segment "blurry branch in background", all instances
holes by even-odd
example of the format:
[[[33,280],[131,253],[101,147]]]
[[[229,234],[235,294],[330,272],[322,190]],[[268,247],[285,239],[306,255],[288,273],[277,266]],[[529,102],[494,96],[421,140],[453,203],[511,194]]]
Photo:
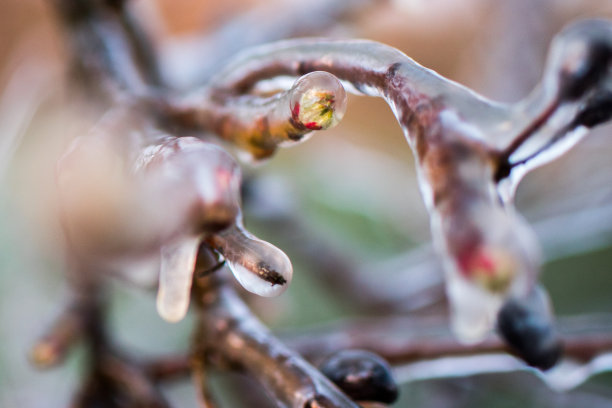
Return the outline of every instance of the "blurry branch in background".
[[[346,345],[344,334],[309,334],[305,339],[291,340],[297,350],[313,358],[312,351],[338,351],[347,347],[368,348],[401,365],[418,359],[510,350],[533,366],[546,370],[555,364],[564,346],[568,357],[588,360],[610,349],[609,326],[595,336],[557,335],[546,296],[537,283],[540,260],[533,232],[512,207],[516,186],[527,172],[567,151],[591,128],[611,119],[612,22],[589,20],[567,27],[553,42],[544,78],[534,92],[515,105],[496,104],[421,66],[396,49],[373,41],[302,39],[273,43],[244,51],[190,95],[174,92],[152,43],[124,0],[53,0],[72,47],[73,66],[103,117],[89,133],[76,139],[57,166],[71,279],[77,300],[35,348],[33,359],[43,366],[59,361],[79,336],[87,343],[89,372],[74,407],[95,405],[168,407],[157,382],[191,370],[201,407],[216,406],[207,378],[210,368],[244,372],[261,384],[279,407],[357,407],[361,402],[338,373],[324,375],[283,344],[258,322],[232,288],[215,272],[226,264],[242,288],[262,296],[278,296],[291,283],[293,268],[282,250],[253,236],[244,228],[239,190],[241,175],[235,160],[216,144],[226,141],[251,160],[268,158],[277,148],[305,140],[312,132],[335,126],[345,112],[345,91],[384,98],[389,103],[416,157],[421,191],[430,214],[436,258],[428,248],[403,256],[400,274],[410,289],[394,290],[354,275],[364,269],[310,238],[294,242],[295,250],[335,287],[354,299],[369,298],[361,305],[378,310],[414,311],[442,300],[442,267],[453,330],[461,343],[445,332],[435,339],[417,338],[405,320],[378,318],[373,327],[361,322]],[[197,327],[192,352],[177,361],[139,362],[119,350],[106,329],[105,276],[116,269],[132,274],[126,260],[149,259],[154,276],[159,275],[157,306],[160,315],[171,323],[183,319],[192,300]],[[319,25],[309,26],[295,8],[278,14],[284,22],[255,42],[285,37],[290,24],[294,32],[318,32]],[[329,26],[366,2],[318,2],[310,6]],[[288,235],[304,228],[291,209],[266,220]],[[366,353],[348,354],[336,366],[359,370],[377,363]],[[381,403],[390,404],[397,395],[376,390]],[[507,344],[487,337],[495,327]],[[269,202],[247,197],[251,205],[269,207]],[[290,88],[278,77],[298,78]],[[250,38],[231,49],[250,45]],[[206,60],[197,52],[191,58]]]
[[[434,378],[454,377],[501,372],[515,371],[528,369],[524,363],[512,356],[513,351],[498,338],[491,337],[479,344],[467,345],[457,342],[448,329],[448,323],[446,319],[390,316],[386,317],[351,319],[320,326],[302,328],[298,330],[284,330],[278,334],[287,345],[298,352],[313,364],[318,365],[328,357],[339,351],[353,349],[368,350],[386,359],[399,374],[397,380],[401,383]],[[566,391],[581,385],[592,376],[611,369],[612,322],[608,315],[585,315],[559,319],[558,326],[563,339],[565,360],[556,368],[548,372],[529,369],[553,389]],[[177,355],[149,362],[146,370],[153,378],[169,380],[189,375],[192,365],[192,357],[185,355]],[[480,358],[484,357],[481,364],[476,364]],[[218,354],[227,352],[220,348]]]
[[[297,333],[286,333],[282,338],[309,359],[316,362],[328,355],[343,349],[365,349],[380,355],[406,375],[397,377],[400,382],[447,376],[458,376],[501,371],[513,371],[526,368],[524,364],[507,356],[497,359],[494,364],[473,364],[477,356],[505,353],[515,354],[501,339],[491,337],[479,344],[467,345],[457,342],[449,331],[447,321],[435,318],[401,317],[378,317],[366,319],[358,319],[312,328],[306,328]],[[563,340],[565,361],[550,372],[535,371],[552,388],[565,390],[579,386],[591,376],[600,372],[610,370],[609,352],[612,346],[612,321],[608,316],[598,315],[559,318],[558,328]],[[459,357],[473,357],[472,361],[461,364]],[[457,357],[458,365],[440,359]]]

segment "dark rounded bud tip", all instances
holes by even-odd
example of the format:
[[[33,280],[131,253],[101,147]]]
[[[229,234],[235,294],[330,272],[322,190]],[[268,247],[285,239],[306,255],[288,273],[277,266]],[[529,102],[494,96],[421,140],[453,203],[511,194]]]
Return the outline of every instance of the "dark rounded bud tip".
[[[398,388],[392,376],[391,369],[388,363],[376,354],[362,350],[344,350],[336,353],[327,358],[319,367],[322,373],[344,392],[355,401],[370,402],[378,402],[386,404],[390,404],[396,401],[398,397]]]
[[[582,125],[591,128],[608,121],[612,118],[612,89],[604,89],[596,92],[585,101],[583,108],[579,111],[574,123],[577,126]]]
[[[561,95],[563,99],[574,100],[581,97],[603,78],[607,75],[612,58],[612,45],[610,41],[610,32],[609,23],[597,20],[579,22],[567,30],[564,47],[561,57]]]
[[[526,305],[517,300],[511,299],[503,306],[498,315],[497,329],[510,348],[514,350],[525,362],[531,366],[544,370],[552,368],[558,361],[562,355],[562,343],[555,330],[551,321],[547,316],[532,310]]]

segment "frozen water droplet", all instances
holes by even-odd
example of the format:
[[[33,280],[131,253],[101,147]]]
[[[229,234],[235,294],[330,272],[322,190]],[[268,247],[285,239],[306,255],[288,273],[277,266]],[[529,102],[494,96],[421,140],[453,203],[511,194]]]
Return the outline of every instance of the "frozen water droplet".
[[[234,227],[216,235],[213,239],[213,245],[219,248],[224,255],[232,272],[240,284],[248,291],[264,297],[273,297],[282,294],[290,284],[293,272],[290,260],[282,251],[271,244],[255,237],[238,227]]]
[[[183,239],[175,243],[164,246],[161,250],[161,264],[158,293],[157,298],[157,308],[158,312],[163,319],[170,322],[178,322],[185,316],[189,305],[190,294],[194,269],[200,242],[200,238],[191,236]]]
[[[347,99],[346,93],[344,88],[338,79],[333,75],[329,73],[321,71],[315,71],[299,78],[295,83],[292,89],[292,93],[290,102],[290,106],[293,118],[302,124],[307,128],[313,130],[327,129],[336,125],[343,117],[346,111]]]

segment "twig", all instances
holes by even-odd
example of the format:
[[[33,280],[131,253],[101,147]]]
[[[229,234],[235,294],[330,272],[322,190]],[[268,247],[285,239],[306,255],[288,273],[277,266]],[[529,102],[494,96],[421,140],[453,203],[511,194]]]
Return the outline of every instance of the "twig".
[[[313,367],[271,335],[255,318],[228,285],[222,284],[212,290],[203,290],[198,296],[201,309],[198,315],[199,325],[196,345],[201,348],[199,352],[201,357],[218,365],[227,365],[231,367],[244,370],[256,379],[276,399],[279,406],[313,408],[322,405],[328,407],[357,407]]]
[[[47,332],[34,346],[31,353],[31,358],[34,363],[40,367],[49,367],[63,362],[67,354],[78,339],[82,337],[89,318],[90,311],[88,307],[79,301],[74,301],[65,308]]]
[[[207,380],[205,362],[201,360],[196,360],[193,365],[192,376],[194,385],[196,390],[198,401],[200,408],[216,408],[218,405],[214,399],[209,388]]]
[[[381,356],[394,365],[401,365],[423,360],[452,356],[458,356],[500,352],[512,353],[500,338],[491,337],[478,344],[468,345],[457,342],[450,334],[447,322],[439,319],[426,319],[393,317],[389,318],[379,317],[375,319],[356,319],[317,328],[304,329],[305,335],[297,335],[282,336],[291,346],[313,362],[340,350],[353,348],[369,350]],[[601,354],[612,350],[612,321],[595,317],[582,316],[578,318],[559,319],[558,327],[563,339],[565,357],[585,363]]]
[[[181,354],[154,359],[154,360],[142,363],[143,369],[147,376],[151,378],[155,381],[166,381],[181,377],[190,372],[192,368],[193,364],[192,358],[189,356]]]
[[[182,102],[167,104],[162,100],[156,109],[161,110],[171,123],[180,123],[186,133],[208,129],[214,131],[217,135],[249,153],[255,160],[269,158],[280,145],[284,146],[301,141],[308,133],[333,127],[342,119],[346,108],[346,95],[343,87],[333,75],[323,72],[309,73],[298,79],[289,90],[270,96],[245,95],[240,98],[211,90]]]

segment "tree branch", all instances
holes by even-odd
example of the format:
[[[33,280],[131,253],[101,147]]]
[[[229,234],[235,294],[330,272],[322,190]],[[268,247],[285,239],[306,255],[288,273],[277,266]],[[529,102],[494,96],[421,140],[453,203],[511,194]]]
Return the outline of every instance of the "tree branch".
[[[216,364],[244,370],[260,383],[276,399],[279,406],[312,408],[319,407],[357,407],[322,375],[313,367],[271,335],[251,314],[247,308],[239,299],[232,289],[222,283],[208,291],[202,287],[197,296],[201,308],[198,314],[199,326],[195,344],[198,348],[197,352],[198,356]]]

